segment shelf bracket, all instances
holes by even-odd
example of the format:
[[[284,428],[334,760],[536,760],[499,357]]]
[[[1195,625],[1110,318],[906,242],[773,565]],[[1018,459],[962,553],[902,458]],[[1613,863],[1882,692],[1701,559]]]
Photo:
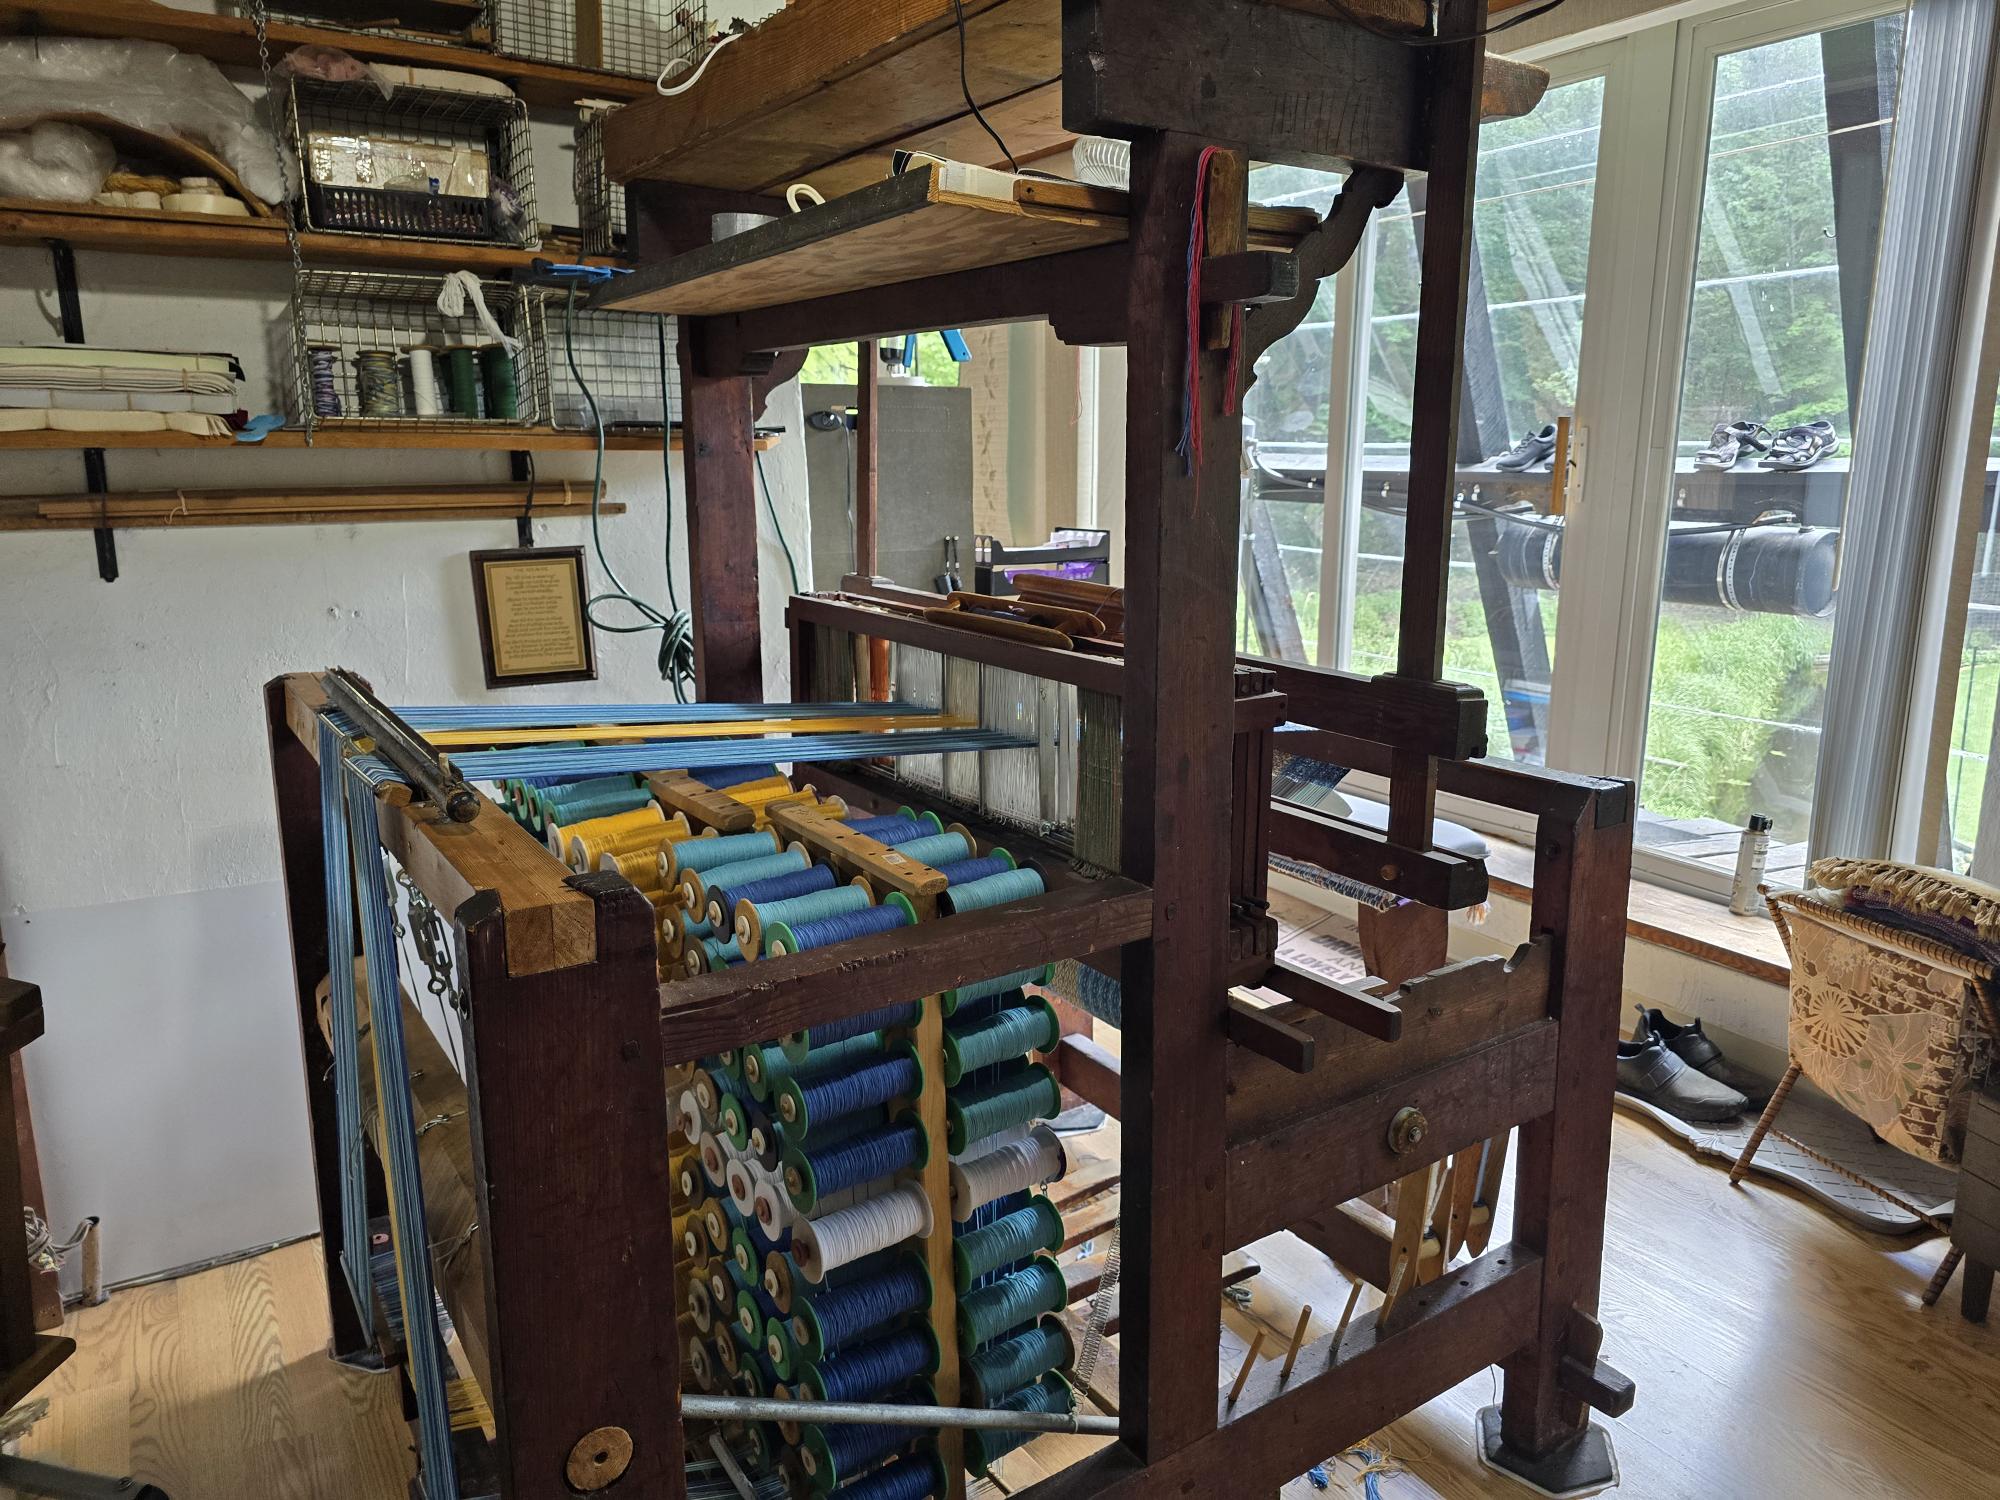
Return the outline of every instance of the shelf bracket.
[[[67,240],[51,239],[48,243],[51,255],[63,338],[69,344],[86,343],[83,327],[74,252]],[[115,535],[108,524],[93,528],[99,578],[108,583],[118,580],[119,572]],[[105,498],[109,492],[103,448],[86,448],[82,454],[87,491],[93,495]]]
[[[532,548],[535,544],[533,521],[533,511],[535,488],[535,467],[532,453],[527,450],[512,450],[509,455],[511,476],[514,482],[527,484],[528,488],[522,513],[516,519],[518,545],[522,548]]]

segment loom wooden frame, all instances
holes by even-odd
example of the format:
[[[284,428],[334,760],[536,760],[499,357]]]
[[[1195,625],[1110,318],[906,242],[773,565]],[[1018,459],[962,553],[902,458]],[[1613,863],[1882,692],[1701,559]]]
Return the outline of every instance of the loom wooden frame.
[[[572,877],[490,803],[470,824],[447,824],[421,804],[384,807],[384,843],[455,927],[466,1000],[475,1276],[444,1286],[452,1316],[478,1333],[499,1437],[484,1457],[506,1500],[569,1496],[562,1466],[577,1442],[608,1426],[632,1437],[635,1465],[619,1493],[683,1495],[663,1067],[677,1060],[1057,956],[1086,956],[1125,985],[1121,1442],[1025,1492],[1033,1500],[1264,1493],[1491,1363],[1505,1369],[1504,1433],[1517,1452],[1547,1456],[1580,1438],[1590,1403],[1609,1406],[1596,1329],[1632,809],[1630,786],[1484,760],[1477,695],[1439,680],[1469,211],[1483,62],[1463,47],[1425,52],[1407,75],[1356,84],[1376,111],[1421,111],[1432,209],[1420,325],[1402,675],[1373,679],[1233,657],[1240,403],[1223,401],[1226,338],[1198,351],[1207,446],[1190,473],[1178,455],[1187,238],[1202,128],[1261,156],[1283,155],[1255,106],[1224,91],[1191,110],[1128,54],[1096,61],[1130,76],[1088,79],[1083,43],[1118,0],[1067,0],[1063,23],[1080,118],[1111,97],[1138,100],[1129,242],[1085,257],[1124,285],[1122,300],[1065,265],[1028,263],[744,314],[683,320],[682,340],[691,574],[701,695],[736,702],[762,698],[752,426],[763,391],[795,369],[800,344],[927,325],[1049,316],[1064,337],[1128,343],[1126,636],[1122,646],[1033,656],[898,612],[894,592],[863,583],[840,598],[792,601],[794,684],[809,681],[812,625],[979,657],[1119,694],[1125,723],[1122,878],[1062,885],[1030,903],[953,920],[949,943],[921,927],[661,988],[653,981],[647,903],[615,876]],[[1539,820],[1532,925],[1546,959],[1447,971],[1405,989],[1400,1036],[1387,1041],[1301,1003],[1272,1014],[1312,1045],[1284,1062],[1246,1044],[1228,990],[1271,969],[1266,857],[1296,853],[1363,881],[1437,898],[1452,887],[1427,846],[1438,787],[1530,812]],[[1519,1126],[1513,1240],[1302,1353],[1289,1381],[1262,1370],[1227,1404],[1213,1386],[1223,1256],[1234,1247]],[[328,1052],[313,998],[326,969],[314,678],[293,675],[266,691],[336,1354],[364,1353],[337,1267],[338,1181]],[[1394,774],[1390,835],[1362,850],[1272,816],[1268,794],[1275,725],[1289,713],[1323,754]],[[757,195],[633,182],[629,195],[640,262],[706,241],[709,212],[765,204]],[[1222,154],[1205,255],[1244,250],[1243,156]],[[865,767],[811,770],[867,807],[920,799]],[[1153,0],[1148,31],[1170,49],[1184,21],[1224,0]],[[1422,1143],[1398,1154],[1386,1127],[1409,1104],[1429,1117]],[[586,1220],[598,1244],[581,1258],[546,1226]],[[1485,0],[1446,0],[1447,30],[1477,28]],[[1110,1072],[1078,1067],[1072,1085],[1104,1092]],[[1347,26],[1314,9],[1299,24]]]

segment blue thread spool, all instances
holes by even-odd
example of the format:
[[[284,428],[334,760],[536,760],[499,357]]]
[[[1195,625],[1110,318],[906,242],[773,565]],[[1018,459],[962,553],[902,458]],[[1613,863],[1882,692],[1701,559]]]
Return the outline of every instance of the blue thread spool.
[[[1035,1119],[1052,1117],[1061,1110],[1061,1089],[1052,1072],[1040,1063],[1017,1070],[991,1082],[954,1090],[947,1103],[949,1150],[956,1156],[972,1143]]]
[[[1025,985],[1047,986],[1054,978],[1054,964],[1038,967],[991,978],[943,992],[940,998],[943,1014],[947,1017],[952,1016],[960,1006],[969,1002],[1020,989]]]
[[[711,896],[718,888],[747,883],[783,874],[801,872],[809,868],[810,860],[803,846],[796,843],[776,853],[735,862],[706,871],[682,869],[679,883],[687,898],[688,910],[706,914],[713,923],[725,922],[724,911],[733,912],[733,907],[710,910]]]
[[[732,886],[725,891],[716,892],[711,904],[726,902],[726,914],[740,942],[755,946],[756,942],[741,913],[746,904],[779,902],[815,892],[834,888],[840,881],[830,865],[814,864],[804,870],[745,885]],[[711,911],[711,921],[719,919]]]
[[[1030,866],[992,875],[965,885],[950,888],[938,897],[939,913],[943,915],[990,909],[1044,894],[1045,886],[1040,874]]]
[[[720,972],[728,968],[742,965],[747,961],[741,949],[733,939],[725,943],[716,937],[704,937],[688,944],[684,951],[683,965],[690,978],[706,972]]]
[[[719,791],[751,782],[773,779],[780,774],[775,763],[712,768],[692,773],[690,778],[711,789]]]
[[[887,1056],[842,1073],[817,1074],[805,1083],[792,1076],[778,1090],[776,1112],[781,1123],[802,1137],[872,1106],[885,1104],[896,1098],[913,1098],[922,1091],[923,1072],[913,1047],[906,1044]]]
[[[679,883],[682,871],[705,871],[729,864],[780,853],[777,834],[766,831],[669,841],[661,846],[661,864],[664,882],[670,887]]]
[[[971,858],[948,863],[937,868],[946,877],[948,886],[964,886],[992,876],[1004,874],[1016,868],[1011,856],[1003,852],[979,858]]]
[[[803,1358],[817,1362],[905,1316],[927,1310],[933,1303],[934,1286],[928,1269],[918,1254],[900,1251],[889,1269],[862,1279],[822,1290],[808,1297],[795,1297],[787,1330],[793,1346]]]
[[[940,1347],[933,1329],[921,1324],[854,1345],[818,1364],[807,1367],[800,1384],[819,1401],[871,1401],[894,1392],[914,1378],[936,1373],[941,1359]]]
[[[831,947],[863,937],[914,925],[917,920],[914,905],[900,892],[891,892],[879,906],[867,907],[819,920],[795,924],[780,923],[768,928],[765,940],[766,957],[777,957]]]
[[[922,1018],[922,1001],[911,1001],[874,1010],[788,1035],[781,1043],[786,1053],[796,1062],[836,1044],[877,1031],[915,1026]]]
[[[973,1429],[966,1432],[965,1453],[967,1468],[979,1478],[989,1477],[992,1465],[1000,1458],[1025,1444],[1038,1434],[1028,1430],[997,1430]],[[1072,1389],[1059,1374],[1049,1373],[1034,1384],[1013,1393],[997,1404],[999,1409],[1046,1414],[1065,1414],[1074,1410],[1075,1398]]]
[[[1057,1319],[1045,1317],[1032,1327],[998,1341],[968,1357],[963,1364],[973,1404],[989,1407],[1008,1393],[1038,1379],[1042,1375],[1069,1365],[1075,1352],[1068,1332]]]
[[[1005,1335],[1045,1314],[1059,1312],[1067,1303],[1067,1287],[1057,1262],[1045,1255],[1038,1255],[1025,1267],[969,1293],[958,1305],[958,1320],[961,1351],[970,1351]]]
[[[954,1280],[962,1297],[978,1280],[1005,1266],[1013,1265],[1041,1251],[1054,1252],[1062,1243],[1064,1228],[1061,1216],[1047,1197],[1034,1193],[1024,1207],[996,1218],[984,1226],[959,1235],[953,1245]]]
[[[936,868],[949,863],[971,859],[974,849],[968,836],[960,832],[947,832],[941,834],[915,839],[896,847],[896,852],[903,857]]]
[[[824,1425],[801,1425],[798,1455],[801,1466],[817,1493],[831,1494],[845,1478],[866,1471],[917,1440],[924,1430],[908,1424]],[[912,1392],[892,1402],[897,1405],[932,1405],[933,1393],[921,1382]]]
[[[857,879],[851,883],[810,891],[782,900],[758,902],[741,901],[735,911],[735,929],[739,943],[747,954],[762,955],[768,951],[768,935],[774,926],[820,921],[832,916],[861,910],[873,904],[872,892],[864,880]]]
[[[957,1086],[966,1074],[1030,1052],[1046,1052],[1057,1046],[1062,1028],[1053,1006],[1044,999],[1025,1000],[1021,1004],[960,1026],[948,1027],[943,1037],[944,1077],[947,1087]]]
[[[935,1452],[921,1448],[845,1485],[839,1492],[839,1500],[939,1500],[946,1494],[946,1480],[944,1467]]]
[[[929,1159],[929,1142],[921,1124],[911,1115],[902,1122],[811,1153],[790,1147],[784,1156],[783,1185],[799,1212],[810,1215],[823,1197],[880,1180],[907,1169],[921,1169]]]
[[[850,829],[891,847],[944,832],[942,821],[935,813],[912,814],[906,809],[903,813],[863,819],[845,825]]]

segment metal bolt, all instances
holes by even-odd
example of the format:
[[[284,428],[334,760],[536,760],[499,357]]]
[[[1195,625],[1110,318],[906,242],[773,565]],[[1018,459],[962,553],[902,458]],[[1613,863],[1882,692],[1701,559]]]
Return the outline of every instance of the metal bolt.
[[[1389,1149],[1397,1155],[1407,1154],[1424,1140],[1428,1130],[1428,1122],[1422,1111],[1415,1106],[1405,1106],[1394,1115],[1388,1127],[1387,1142]]]

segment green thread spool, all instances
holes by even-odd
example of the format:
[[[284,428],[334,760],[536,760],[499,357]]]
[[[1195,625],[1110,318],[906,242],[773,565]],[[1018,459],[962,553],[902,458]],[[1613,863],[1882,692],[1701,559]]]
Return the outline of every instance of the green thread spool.
[[[825,1332],[809,1295],[794,1296],[787,1332],[793,1348],[800,1359],[818,1362],[827,1357]],[[921,1274],[926,1290],[922,1310],[927,1311],[935,1305],[935,1284],[921,1256],[910,1250],[901,1258]]]
[[[1045,1317],[1033,1326],[999,1341],[965,1359],[964,1368],[974,1404],[987,1407],[1043,1375],[1070,1365],[1075,1351],[1070,1335],[1057,1318]]]
[[[766,1320],[763,1347],[764,1354],[781,1380],[791,1381],[802,1352],[794,1339],[790,1324],[786,1319],[776,1317]]]
[[[764,954],[765,958],[786,956],[800,951],[792,928],[804,925],[803,920],[765,924]],[[904,926],[914,926],[920,920],[913,904],[903,892],[891,891],[879,905],[900,908],[906,919]],[[829,893],[813,893],[820,896]]]
[[[748,1148],[748,1126],[747,1113],[740,1102],[732,1095],[724,1100],[719,1111],[718,1128],[740,1151]]]
[[[1044,894],[1045,885],[1040,874],[1030,866],[1005,872],[941,893],[938,899],[941,914],[955,915],[973,911],[991,909]]]
[[[970,1143],[1038,1118],[1049,1118],[1060,1112],[1061,1089],[1052,1072],[1043,1065],[1035,1064],[990,1084],[952,1096],[947,1106],[950,1153],[960,1155]]]
[[[807,1133],[803,1125],[805,1110],[801,1091],[803,1087],[827,1075],[851,1071],[853,1067],[884,1053],[887,1047],[879,1032],[868,1032],[807,1053],[801,1043],[802,1061],[795,1061],[786,1047],[776,1049],[792,1071],[773,1085],[773,1107],[780,1125],[798,1139],[804,1139]]]
[[[477,356],[485,402],[485,414],[490,421],[513,421],[519,418],[517,375],[515,360],[503,344],[493,343],[479,347]]]
[[[734,1306],[736,1296],[749,1288],[755,1283],[745,1276],[725,1245],[725,1251],[717,1263],[722,1269],[725,1286],[725,1294],[716,1298],[718,1309],[726,1309]]]
[[[768,1393],[763,1377],[754,1359],[742,1359],[733,1379],[740,1394],[753,1399],[761,1399]]]
[[[476,350],[471,346],[453,346],[446,351],[446,366],[447,384],[452,412],[459,417],[476,420],[480,415],[480,384]]]
[[[1055,965],[1051,963],[1034,969],[1018,971],[942,992],[940,1000],[943,1015],[949,1019],[962,1004],[1032,985],[1045,988],[1054,980]]]
[[[715,1065],[734,1080],[741,1081],[743,1077],[741,1058],[741,1049],[731,1048],[716,1054]]]
[[[902,857],[933,867],[972,857],[972,842],[962,833],[948,832],[915,840],[895,847],[894,852]]]
[[[1060,1266],[1048,1255],[1038,1255],[1029,1265],[989,1285],[973,1291],[959,1302],[958,1327],[961,1351],[974,1350],[1046,1314],[1060,1311],[1067,1303],[1067,1287]]]
[[[730,1237],[729,1255],[745,1281],[753,1285],[757,1283],[761,1270],[761,1265],[747,1228],[743,1226],[735,1226]],[[740,1310],[743,1301],[739,1297],[738,1304]]]
[[[757,1103],[769,1105],[773,1096],[773,1090],[793,1075],[794,1065],[781,1046],[773,1044],[760,1044],[742,1049],[742,1074],[747,1091]]]
[[[970,1429],[965,1434],[965,1465],[976,1477],[987,1478],[994,1462],[1023,1445],[1037,1435],[1031,1431]],[[1075,1393],[1061,1375],[1050,1373],[1035,1384],[1013,1393],[1000,1403],[1001,1409],[1049,1414],[1059,1414],[1074,1411]]]
[[[762,1283],[781,1315],[790,1316],[794,1306],[794,1292],[799,1282],[794,1266],[787,1255],[780,1251],[774,1250],[766,1256]]]
[[[861,909],[873,904],[871,892],[864,885],[848,884],[758,906],[745,902],[739,903],[736,926],[739,943],[747,955],[754,941],[760,955],[764,949],[763,936],[775,926],[818,920]]]
[[[1014,1264],[1042,1251],[1054,1253],[1061,1244],[1065,1233],[1061,1215],[1046,1196],[1035,1193],[1024,1207],[984,1227],[956,1238],[952,1248],[955,1284],[962,1297],[974,1283],[1000,1267]]]
[[[1054,1048],[1060,1039],[1061,1023],[1052,1005],[1043,998],[1024,999],[1023,1003],[973,1023],[960,1030],[947,1029],[943,1038],[944,1078],[948,1087],[955,1087],[965,1074],[1032,1052],[1045,1052]]]
[[[761,1346],[765,1320],[756,1290],[747,1288],[739,1292],[734,1305],[735,1329],[742,1341],[743,1349],[754,1351]]]

